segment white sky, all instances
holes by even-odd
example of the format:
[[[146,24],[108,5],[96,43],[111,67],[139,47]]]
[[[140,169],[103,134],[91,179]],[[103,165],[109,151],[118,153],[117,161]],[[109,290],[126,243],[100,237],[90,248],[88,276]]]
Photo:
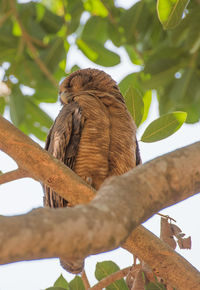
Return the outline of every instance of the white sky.
[[[53,285],[55,281],[61,273],[69,280],[73,279],[73,275],[67,273],[60,267],[58,259],[48,259],[31,262],[21,262],[0,266],[0,290],[35,290],[44,289]],[[36,207],[42,206],[42,201],[43,195],[41,185],[31,179],[27,178],[22,180],[16,181],[0,186],[0,215],[9,215],[25,213]],[[169,215],[176,220],[178,225],[186,235],[192,235],[192,250],[177,250],[197,268],[200,269],[200,236],[199,232],[200,224],[200,200],[198,195],[197,195],[165,210],[161,212]],[[158,156],[200,140],[199,139],[200,123],[193,125],[185,125],[176,133],[172,136],[164,140],[154,143],[147,143],[139,142],[143,163]],[[122,268],[132,264],[132,256],[125,250],[120,249],[112,252],[90,257],[86,261],[86,271],[89,275],[89,279],[93,285],[96,281],[93,275],[97,261],[106,260],[113,260]],[[113,77],[116,81],[120,81],[127,73],[131,73],[137,69],[129,60],[126,54],[122,48],[116,48],[121,57],[121,63],[113,68],[103,69]],[[77,64],[84,68],[88,67],[103,68],[94,64],[86,59],[80,51],[75,46],[71,49],[67,66],[69,69],[73,64]],[[16,168],[16,163],[10,158],[0,151],[0,170],[6,172]],[[138,139],[150,121],[158,117],[158,105],[156,99],[154,98],[151,108],[150,116],[138,133]],[[159,236],[159,229],[160,217],[155,216],[145,223],[146,227]],[[54,119],[59,111],[61,105],[57,104],[42,104],[41,107],[49,113]],[[123,7],[127,2],[127,7],[131,6],[134,1],[122,1],[117,1],[119,4],[123,2]],[[112,44],[108,41],[107,46],[113,48]],[[45,145],[34,138],[39,143],[43,146]],[[8,113],[5,117],[9,118]]]

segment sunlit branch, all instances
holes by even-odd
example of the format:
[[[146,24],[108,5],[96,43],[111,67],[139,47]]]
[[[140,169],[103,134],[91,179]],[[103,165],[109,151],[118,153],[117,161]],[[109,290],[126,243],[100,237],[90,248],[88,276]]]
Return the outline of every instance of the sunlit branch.
[[[8,172],[5,173],[0,175],[0,185],[8,182],[23,178],[28,177],[29,177],[28,173],[25,171],[21,169],[18,169]]]

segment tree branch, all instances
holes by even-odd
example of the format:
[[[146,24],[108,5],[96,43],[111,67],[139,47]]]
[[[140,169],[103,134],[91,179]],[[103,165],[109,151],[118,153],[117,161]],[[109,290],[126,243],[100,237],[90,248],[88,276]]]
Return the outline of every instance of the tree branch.
[[[60,195],[66,199],[73,205],[82,203],[86,203],[93,198],[95,194],[95,190],[91,187],[86,184],[80,177],[76,175],[73,171],[53,157],[36,143],[18,129],[11,124],[11,123],[1,116],[0,117],[0,149],[2,150],[14,159],[17,163],[19,167],[26,171],[29,176],[49,186],[53,189],[57,191]]]
[[[90,288],[88,289],[95,290],[100,290],[105,288],[117,280],[119,280],[126,276],[127,276],[128,272],[130,271],[132,267],[129,267],[125,268],[114,273],[106,277],[99,282],[97,284]]]
[[[184,199],[200,191],[200,141],[190,146],[175,151],[136,168],[121,176],[108,179],[101,188],[93,201],[86,205],[80,205],[73,208],[61,209],[37,209],[25,215],[10,217],[0,217],[0,250],[1,254],[0,263],[7,263],[15,261],[54,257],[67,257],[69,261],[85,258],[86,256],[114,249],[123,243],[133,229],[161,209]],[[20,168],[24,169],[34,178],[47,184],[73,204],[90,201],[95,191],[81,180],[77,175],[57,160],[52,157],[38,145],[0,116],[0,148],[16,160]],[[169,284],[180,289],[199,289],[200,283],[200,273],[182,257],[170,249],[167,245],[143,228],[139,226],[131,235],[123,246],[135,254],[149,265],[161,277],[169,281]],[[98,237],[103,236],[103,240]],[[167,275],[170,271],[171,276]]]
[[[81,274],[81,276],[85,289],[90,289],[90,285],[85,271],[84,269]]]
[[[0,175],[0,185],[8,182],[23,178],[28,177],[28,173],[22,169],[18,168],[18,169],[8,172],[5,173]]]
[[[0,21],[0,28],[4,23],[12,14],[12,10],[7,11],[1,18]]]

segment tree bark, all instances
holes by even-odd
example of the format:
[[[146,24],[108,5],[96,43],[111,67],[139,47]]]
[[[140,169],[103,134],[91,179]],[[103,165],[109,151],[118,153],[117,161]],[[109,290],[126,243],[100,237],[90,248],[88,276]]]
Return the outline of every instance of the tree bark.
[[[95,192],[93,188],[88,186],[83,180],[70,169],[62,163],[52,156],[46,151],[40,147],[37,143],[32,140],[11,124],[11,123],[1,116],[0,117],[0,149],[6,153],[14,159],[17,163],[20,168],[25,170],[29,176],[38,181],[44,183],[49,186],[70,202],[70,204],[75,205],[81,203],[86,203],[94,197]]]
[[[82,259],[89,255],[111,250],[122,244],[136,227],[158,211],[166,207],[184,199],[200,191],[200,141],[190,146],[175,151],[136,168],[121,176],[109,178],[102,186],[93,200],[88,204],[65,209],[37,209],[25,215],[10,217],[0,217],[0,248],[1,254],[0,263],[6,263],[23,260],[53,257],[64,257],[70,260]],[[74,204],[88,202],[94,195],[95,191],[81,180],[76,174],[52,157],[37,144],[18,130],[6,120],[0,117],[0,148],[16,160],[20,168],[26,170],[32,177],[49,185],[62,196]],[[139,256],[143,260],[157,273],[159,268],[159,275],[165,279],[173,286],[179,289],[200,289],[200,276],[197,270],[183,258],[173,251],[164,243],[157,238],[155,244],[151,242],[156,237],[140,226],[131,234],[125,244],[125,248]],[[190,273],[185,276],[185,272]]]

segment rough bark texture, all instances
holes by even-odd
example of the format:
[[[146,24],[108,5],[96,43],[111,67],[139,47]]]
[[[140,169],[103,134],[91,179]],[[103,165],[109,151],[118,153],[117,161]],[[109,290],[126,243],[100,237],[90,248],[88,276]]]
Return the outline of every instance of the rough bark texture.
[[[171,285],[177,289],[181,289],[186,290],[193,289],[197,290],[200,289],[200,274],[198,270],[194,267],[180,255],[177,253],[170,247],[149,231],[143,227],[139,225],[132,233],[123,245],[123,247],[129,251],[134,252],[135,255],[149,265],[151,265],[151,269],[152,269],[156,276],[162,277],[164,281]],[[148,245],[143,241],[148,239]]]
[[[158,158],[119,177],[113,177],[105,182],[92,202],[87,205],[80,205],[73,208],[63,209],[37,209],[25,215],[13,217],[0,217],[0,248],[1,254],[0,263],[6,263],[23,260],[63,256],[71,260],[81,259],[89,255],[109,250],[117,247],[123,243],[133,229],[161,209],[184,199],[200,191],[200,142],[194,144]],[[19,166],[31,174],[29,175],[43,182],[51,178],[55,190],[63,197],[75,202],[74,192],[79,203],[89,201],[92,197],[94,191],[70,171],[13,126],[7,121],[0,117],[0,148],[16,160]],[[154,236],[140,226],[131,234],[125,244],[125,248],[133,252],[146,262],[157,272],[159,268],[159,275],[165,279],[172,285],[178,289],[200,289],[200,275],[196,269],[176,253],[170,250],[168,246],[161,241],[153,243]],[[63,189],[68,187],[72,188],[67,192]],[[34,156],[37,161],[30,165],[30,161],[34,161]],[[57,172],[61,173],[60,177]]]
[[[14,159],[17,163],[19,167],[23,169],[29,173],[29,177],[31,177],[50,186],[52,189],[56,189],[59,194],[66,199],[73,205],[81,203],[86,203],[94,197],[95,192],[92,187],[90,187],[78,176],[71,170],[55,158],[51,156],[48,152],[44,150],[35,142],[16,128],[8,121],[1,116],[0,117],[0,149],[6,153]]]

